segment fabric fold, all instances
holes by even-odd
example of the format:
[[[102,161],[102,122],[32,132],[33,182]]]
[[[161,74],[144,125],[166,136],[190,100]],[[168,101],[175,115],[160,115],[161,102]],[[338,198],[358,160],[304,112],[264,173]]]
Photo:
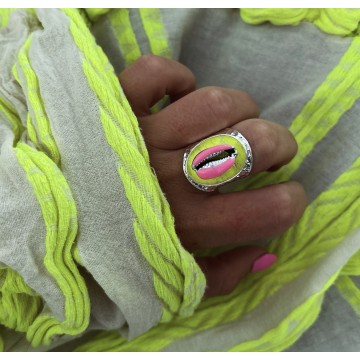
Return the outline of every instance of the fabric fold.
[[[34,249],[17,262],[18,277],[33,289],[36,308],[30,321],[20,312],[17,319],[2,323],[11,328],[21,328],[33,346],[48,345],[64,335],[76,336],[89,329],[116,329],[129,339],[140,335],[160,322],[170,321],[174,316],[190,316],[201,300],[205,286],[204,276],[192,256],[181,246],[174,229],[174,222],[168,205],[150,166],[148,153],[137,123],[112,67],[92,36],[80,10],[39,9],[36,13],[22,12],[22,16],[35,24],[14,50],[14,56],[9,63],[8,73],[16,87],[17,94],[12,88],[1,88],[8,96],[0,103],[6,134],[0,142],[1,148],[1,199],[11,198],[14,213],[4,206],[1,213],[2,220],[10,225],[22,198],[37,208],[37,212],[29,212],[26,216],[32,224],[33,233],[20,221],[17,226]],[[26,198],[16,179],[10,188],[6,175],[10,168],[10,162],[5,156],[5,147],[12,155],[13,164],[21,173],[32,200]],[[40,264],[38,278],[29,281],[22,261]],[[1,241],[2,254],[15,259],[16,249],[7,249],[6,241]],[[7,276],[1,299],[8,305],[5,291],[16,278]],[[1,239],[9,239],[10,228],[2,227]],[[1,256],[0,261],[9,266],[8,275],[14,264]],[[13,99],[23,99],[22,110],[18,112],[19,106]],[[9,21],[10,29],[13,17],[19,16],[16,11],[11,13]],[[44,276],[50,280],[39,286],[38,281]],[[28,322],[19,327],[15,321]],[[18,197],[13,196],[15,185]]]

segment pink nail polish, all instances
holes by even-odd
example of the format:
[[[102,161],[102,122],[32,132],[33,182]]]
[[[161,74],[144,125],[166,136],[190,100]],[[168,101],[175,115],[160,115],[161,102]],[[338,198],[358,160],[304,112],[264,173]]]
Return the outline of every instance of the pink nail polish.
[[[251,272],[258,272],[263,270],[269,267],[277,260],[277,256],[273,254],[269,253],[266,253],[254,261]]]

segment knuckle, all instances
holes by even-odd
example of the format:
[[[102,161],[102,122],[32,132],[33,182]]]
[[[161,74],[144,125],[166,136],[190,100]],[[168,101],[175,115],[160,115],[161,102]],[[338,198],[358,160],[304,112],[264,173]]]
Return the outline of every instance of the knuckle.
[[[233,102],[231,96],[225,92],[222,88],[218,87],[208,87],[204,89],[203,94],[203,98],[205,109],[207,109],[208,113],[217,120],[224,118],[229,118],[233,110]]]
[[[164,67],[165,65],[166,67],[166,60],[158,56],[151,54],[146,54],[142,56],[136,61],[136,65],[140,67],[144,68],[149,71],[159,73],[157,72],[163,71]]]
[[[270,158],[272,158],[272,155],[275,153],[278,146],[278,134],[270,125],[265,122],[258,120],[254,125],[254,129],[256,133],[255,138],[256,138],[255,142],[261,147],[261,153],[265,155]]]
[[[185,67],[185,68],[187,72],[188,81],[190,86],[190,87],[194,87],[195,89],[196,83],[196,76],[194,74],[189,68]]]
[[[239,89],[239,92],[241,96],[241,102],[245,104],[247,104],[248,112],[253,114],[257,114],[259,113],[259,109],[258,106],[255,101],[251,96],[251,95],[246,92],[241,90],[241,92]]]
[[[276,199],[274,209],[274,213],[275,221],[277,226],[283,228],[287,228],[292,225],[295,215],[295,209],[296,207],[295,198],[293,194],[288,186],[279,186],[274,194]]]
[[[184,118],[183,121],[172,121],[167,124],[167,133],[170,138],[174,136],[176,136],[177,139],[181,139],[183,141],[187,141],[188,138],[191,133],[189,126],[185,126],[186,121]]]

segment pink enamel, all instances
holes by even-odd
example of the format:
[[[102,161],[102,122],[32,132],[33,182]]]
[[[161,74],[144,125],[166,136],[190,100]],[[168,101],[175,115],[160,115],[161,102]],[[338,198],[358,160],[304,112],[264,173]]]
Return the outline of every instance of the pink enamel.
[[[258,272],[263,270],[269,267],[277,260],[277,256],[273,254],[269,253],[266,253],[254,261],[251,272]]]
[[[203,168],[197,171],[197,175],[202,179],[210,179],[218,177],[225,173],[228,170],[233,166],[235,162],[235,158],[229,158],[229,159],[222,163],[216,166],[208,168]]]
[[[192,166],[194,167],[201,163],[207,156],[213,153],[221,151],[228,150],[233,148],[232,146],[224,144],[220,145],[214,146],[203,151],[198,154],[193,161]]]

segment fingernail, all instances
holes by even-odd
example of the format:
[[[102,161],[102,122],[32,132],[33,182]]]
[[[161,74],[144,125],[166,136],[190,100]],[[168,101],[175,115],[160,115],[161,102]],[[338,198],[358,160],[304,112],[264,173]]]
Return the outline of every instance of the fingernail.
[[[258,272],[263,270],[269,267],[277,260],[277,256],[273,254],[269,253],[266,253],[254,261],[251,272]]]

